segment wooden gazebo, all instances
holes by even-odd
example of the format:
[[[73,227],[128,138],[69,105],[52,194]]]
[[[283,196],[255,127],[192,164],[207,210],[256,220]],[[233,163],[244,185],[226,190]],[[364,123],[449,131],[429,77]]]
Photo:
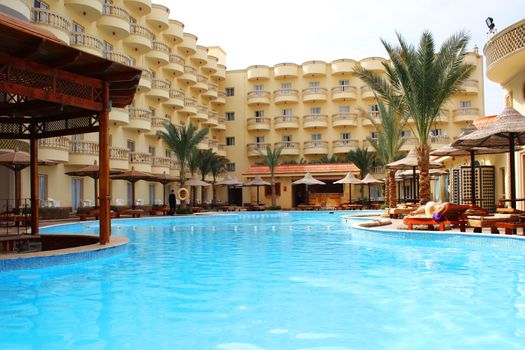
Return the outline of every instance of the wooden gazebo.
[[[93,132],[99,132],[99,149],[100,183],[99,197],[100,205],[100,244],[109,243],[110,235],[110,217],[108,127],[109,112],[112,107],[125,107],[132,102],[141,74],[140,70],[99,57],[68,46],[57,39],[50,33],[25,21],[0,13],[0,139],[30,139],[31,171],[31,230],[33,235],[38,234],[38,215],[39,199],[37,166],[38,154],[38,139],[59,136]]]

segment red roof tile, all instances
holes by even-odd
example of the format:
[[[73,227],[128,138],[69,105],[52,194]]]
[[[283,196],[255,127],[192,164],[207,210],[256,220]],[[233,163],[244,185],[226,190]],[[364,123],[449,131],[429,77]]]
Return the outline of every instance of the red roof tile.
[[[494,123],[499,117],[499,115],[491,115],[493,116],[488,116],[476,119],[473,122],[474,126],[479,129],[485,127]]]
[[[321,175],[325,174],[329,175],[334,174],[345,174],[350,171],[359,175],[359,169],[352,163],[331,163],[327,164],[289,164],[276,166],[275,175],[297,175],[295,174],[303,175],[309,172],[313,174]],[[269,175],[270,173],[269,168],[264,165],[252,165],[242,174],[246,176],[261,175]]]

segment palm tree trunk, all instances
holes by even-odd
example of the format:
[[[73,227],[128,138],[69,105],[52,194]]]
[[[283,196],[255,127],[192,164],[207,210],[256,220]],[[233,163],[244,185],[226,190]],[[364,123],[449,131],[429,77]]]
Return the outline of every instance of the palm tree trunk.
[[[181,186],[179,187],[183,188],[185,184],[185,169],[181,161],[180,172],[180,180]],[[183,202],[181,199],[180,203],[180,207],[181,209],[185,209],[186,208],[186,204],[184,200]],[[191,191],[190,194],[191,196]]]
[[[392,169],[389,169],[388,176],[388,183],[389,203],[389,207],[394,209],[397,205],[396,184],[395,183],[395,174],[396,170]]]
[[[215,179],[214,177],[212,184],[212,204],[214,207],[216,203],[216,199],[215,184]]]
[[[271,176],[271,195],[272,207],[275,207],[276,205],[276,201],[275,186],[275,182],[273,174]]]
[[[419,187],[420,204],[423,205],[427,203],[431,198],[430,185],[429,162],[430,145],[424,144],[417,147],[418,155],[418,162],[420,173],[420,189]]]
[[[388,174],[385,180],[384,193],[383,191],[384,200],[384,204],[389,206],[390,200],[389,201],[390,195],[389,183],[390,181]]]

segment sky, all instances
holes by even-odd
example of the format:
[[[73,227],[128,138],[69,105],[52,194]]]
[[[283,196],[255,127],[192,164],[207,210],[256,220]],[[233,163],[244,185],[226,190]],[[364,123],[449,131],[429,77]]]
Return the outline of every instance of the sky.
[[[272,66],[284,62],[302,63],[311,60],[323,60],[327,62],[342,58],[360,59],[373,56],[387,57],[379,38],[396,43],[396,32],[401,33],[407,41],[415,44],[424,30],[431,30],[438,45],[455,32],[466,29],[471,35],[469,51],[477,44],[481,54],[487,39],[487,28],[484,20],[489,16],[493,18],[497,29],[502,29],[522,19],[525,15],[523,0],[467,0],[436,0],[432,1],[424,0],[279,0],[155,0],[171,9],[170,17],[185,23],[185,31],[198,36],[198,44],[206,46],[221,46],[227,53],[227,69],[242,69],[255,64]],[[485,78],[485,115],[499,114],[503,108],[503,97],[500,86]]]

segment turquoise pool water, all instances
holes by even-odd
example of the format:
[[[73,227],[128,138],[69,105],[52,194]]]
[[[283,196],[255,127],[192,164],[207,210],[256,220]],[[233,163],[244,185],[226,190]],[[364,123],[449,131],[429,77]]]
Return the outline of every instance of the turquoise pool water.
[[[287,349],[315,350],[382,349],[525,349],[525,244],[516,249],[483,242],[475,238],[430,240],[352,231],[340,219],[341,212],[300,213],[246,213],[239,216],[165,219],[122,220],[113,222],[113,233],[129,237],[129,250],[125,255],[74,265],[0,273],[0,349],[166,349],[195,350],[218,349],[234,350]],[[94,223],[83,223],[72,226],[50,228],[48,232],[97,232]]]

